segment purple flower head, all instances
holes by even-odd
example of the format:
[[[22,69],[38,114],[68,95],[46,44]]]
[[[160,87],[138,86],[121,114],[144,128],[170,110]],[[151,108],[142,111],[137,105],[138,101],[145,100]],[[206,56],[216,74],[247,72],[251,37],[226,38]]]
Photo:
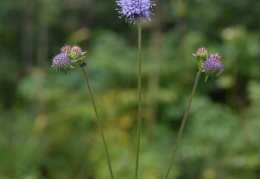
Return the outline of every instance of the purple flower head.
[[[121,7],[122,8],[116,9],[121,14],[123,15],[119,17],[126,16],[126,22],[131,22],[135,23],[137,19],[142,18],[144,19],[144,21],[148,19],[149,20],[150,20],[149,16],[154,14],[149,11],[151,10],[149,9],[156,5],[155,4],[149,0],[118,0],[120,1],[116,1],[117,5]]]
[[[54,70],[58,71],[62,71],[65,72],[69,70],[70,68],[70,62],[69,57],[64,53],[62,53],[57,55],[53,58],[52,62],[53,60],[53,62],[52,66]]]
[[[206,60],[204,64],[204,68],[206,76],[216,77],[220,75],[223,71],[223,64],[221,59],[219,58],[213,58],[211,57]]]

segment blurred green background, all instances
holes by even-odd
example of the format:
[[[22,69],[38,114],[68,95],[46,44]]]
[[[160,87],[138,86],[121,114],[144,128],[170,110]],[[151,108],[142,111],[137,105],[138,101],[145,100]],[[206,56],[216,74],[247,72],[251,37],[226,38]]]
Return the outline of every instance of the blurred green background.
[[[137,107],[137,25],[130,25],[118,18],[115,0],[0,0],[0,179],[106,179],[110,178],[104,149],[91,101],[82,71],[78,66],[65,75],[51,69],[52,59],[64,44],[73,45],[77,44],[87,51],[86,60],[91,85],[106,136],[115,178],[122,179],[130,179],[134,177],[136,144]],[[192,56],[198,47],[205,46],[212,53],[220,53],[226,70],[221,77],[204,82],[203,75],[199,82],[169,179],[259,179],[260,175],[260,26],[260,1],[254,0],[158,0],[154,10],[156,15],[151,17],[152,21],[143,23],[143,117],[139,179],[161,179],[165,174],[197,70],[196,58]]]

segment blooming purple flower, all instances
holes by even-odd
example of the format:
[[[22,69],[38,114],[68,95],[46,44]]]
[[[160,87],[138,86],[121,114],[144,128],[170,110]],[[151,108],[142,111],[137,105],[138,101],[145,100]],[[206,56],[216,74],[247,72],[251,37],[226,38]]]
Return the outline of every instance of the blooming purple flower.
[[[70,68],[70,60],[68,56],[66,54],[62,53],[57,55],[53,58],[52,62],[53,61],[52,67],[57,71],[61,71],[65,72],[69,70]]]
[[[213,58],[211,57],[206,60],[204,64],[204,68],[206,76],[216,77],[220,75],[223,71],[223,64],[221,59],[220,58]],[[214,57],[214,55],[212,56]]]
[[[149,20],[150,20],[149,16],[154,14],[149,11],[151,10],[149,9],[156,5],[155,4],[149,0],[118,0],[120,1],[116,1],[117,5],[121,7],[122,8],[116,9],[121,14],[123,15],[119,17],[126,16],[126,22],[131,22],[135,23],[137,19],[142,18],[144,19],[144,21],[148,19]]]

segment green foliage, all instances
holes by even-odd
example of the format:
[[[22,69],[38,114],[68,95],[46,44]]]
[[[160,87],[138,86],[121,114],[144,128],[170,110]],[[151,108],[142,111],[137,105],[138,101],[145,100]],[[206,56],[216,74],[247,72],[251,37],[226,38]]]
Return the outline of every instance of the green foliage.
[[[19,2],[3,0],[0,3],[0,154],[0,179],[43,179],[60,178],[65,179],[80,178],[107,179],[109,175],[105,153],[95,119],[95,115],[87,89],[82,70],[77,66],[66,74],[55,72],[51,69],[51,59],[64,44],[81,46],[83,51],[87,51],[86,60],[90,83],[104,129],[115,177],[127,179],[133,178],[135,161],[137,113],[137,29],[135,25],[130,26],[120,19],[115,9],[117,4],[110,1],[54,1],[46,0],[28,1],[24,0]],[[143,24],[143,77],[143,122],[140,157],[140,179],[161,179],[165,173],[197,70],[197,60],[192,55],[199,46],[206,46],[210,53],[220,52],[224,65],[224,73],[218,79],[200,80],[195,95],[169,178],[180,179],[230,179],[259,178],[260,156],[259,144],[260,128],[260,38],[258,25],[260,14],[260,1],[231,0],[191,1],[158,1],[155,11],[156,15],[151,17],[152,21]]]

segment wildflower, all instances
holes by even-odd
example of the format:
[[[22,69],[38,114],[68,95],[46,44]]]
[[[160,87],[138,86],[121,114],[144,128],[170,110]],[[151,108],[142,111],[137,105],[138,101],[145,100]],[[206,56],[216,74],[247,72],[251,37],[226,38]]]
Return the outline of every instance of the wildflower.
[[[53,61],[52,67],[57,71],[61,71],[65,72],[69,70],[70,68],[70,60],[68,56],[64,53],[62,53],[57,55],[53,58],[52,62]]]
[[[73,46],[70,51],[70,52],[69,56],[74,59],[76,59],[82,56],[83,53],[82,52],[81,48],[77,46]]]
[[[63,53],[67,55],[70,53],[72,47],[67,45],[63,46],[61,49],[61,53]]]
[[[123,15],[119,17],[126,16],[126,22],[131,22],[135,23],[139,18],[143,18],[145,22],[147,19],[150,20],[150,15],[153,15],[149,9],[156,5],[155,4],[149,0],[118,0],[120,1],[116,1],[117,5],[121,7],[121,8],[115,10],[119,10],[118,13]]]
[[[206,59],[208,55],[208,50],[204,47],[199,47],[201,48],[197,49],[195,56],[197,56],[197,57]]]
[[[212,53],[210,57],[212,58],[216,58],[221,60],[222,57],[217,53],[213,54]]]
[[[215,58],[217,57],[213,55],[214,58],[211,58],[213,57],[207,59],[204,64],[204,68],[206,76],[216,77],[220,75],[223,71],[223,64],[221,59],[219,58]]]

